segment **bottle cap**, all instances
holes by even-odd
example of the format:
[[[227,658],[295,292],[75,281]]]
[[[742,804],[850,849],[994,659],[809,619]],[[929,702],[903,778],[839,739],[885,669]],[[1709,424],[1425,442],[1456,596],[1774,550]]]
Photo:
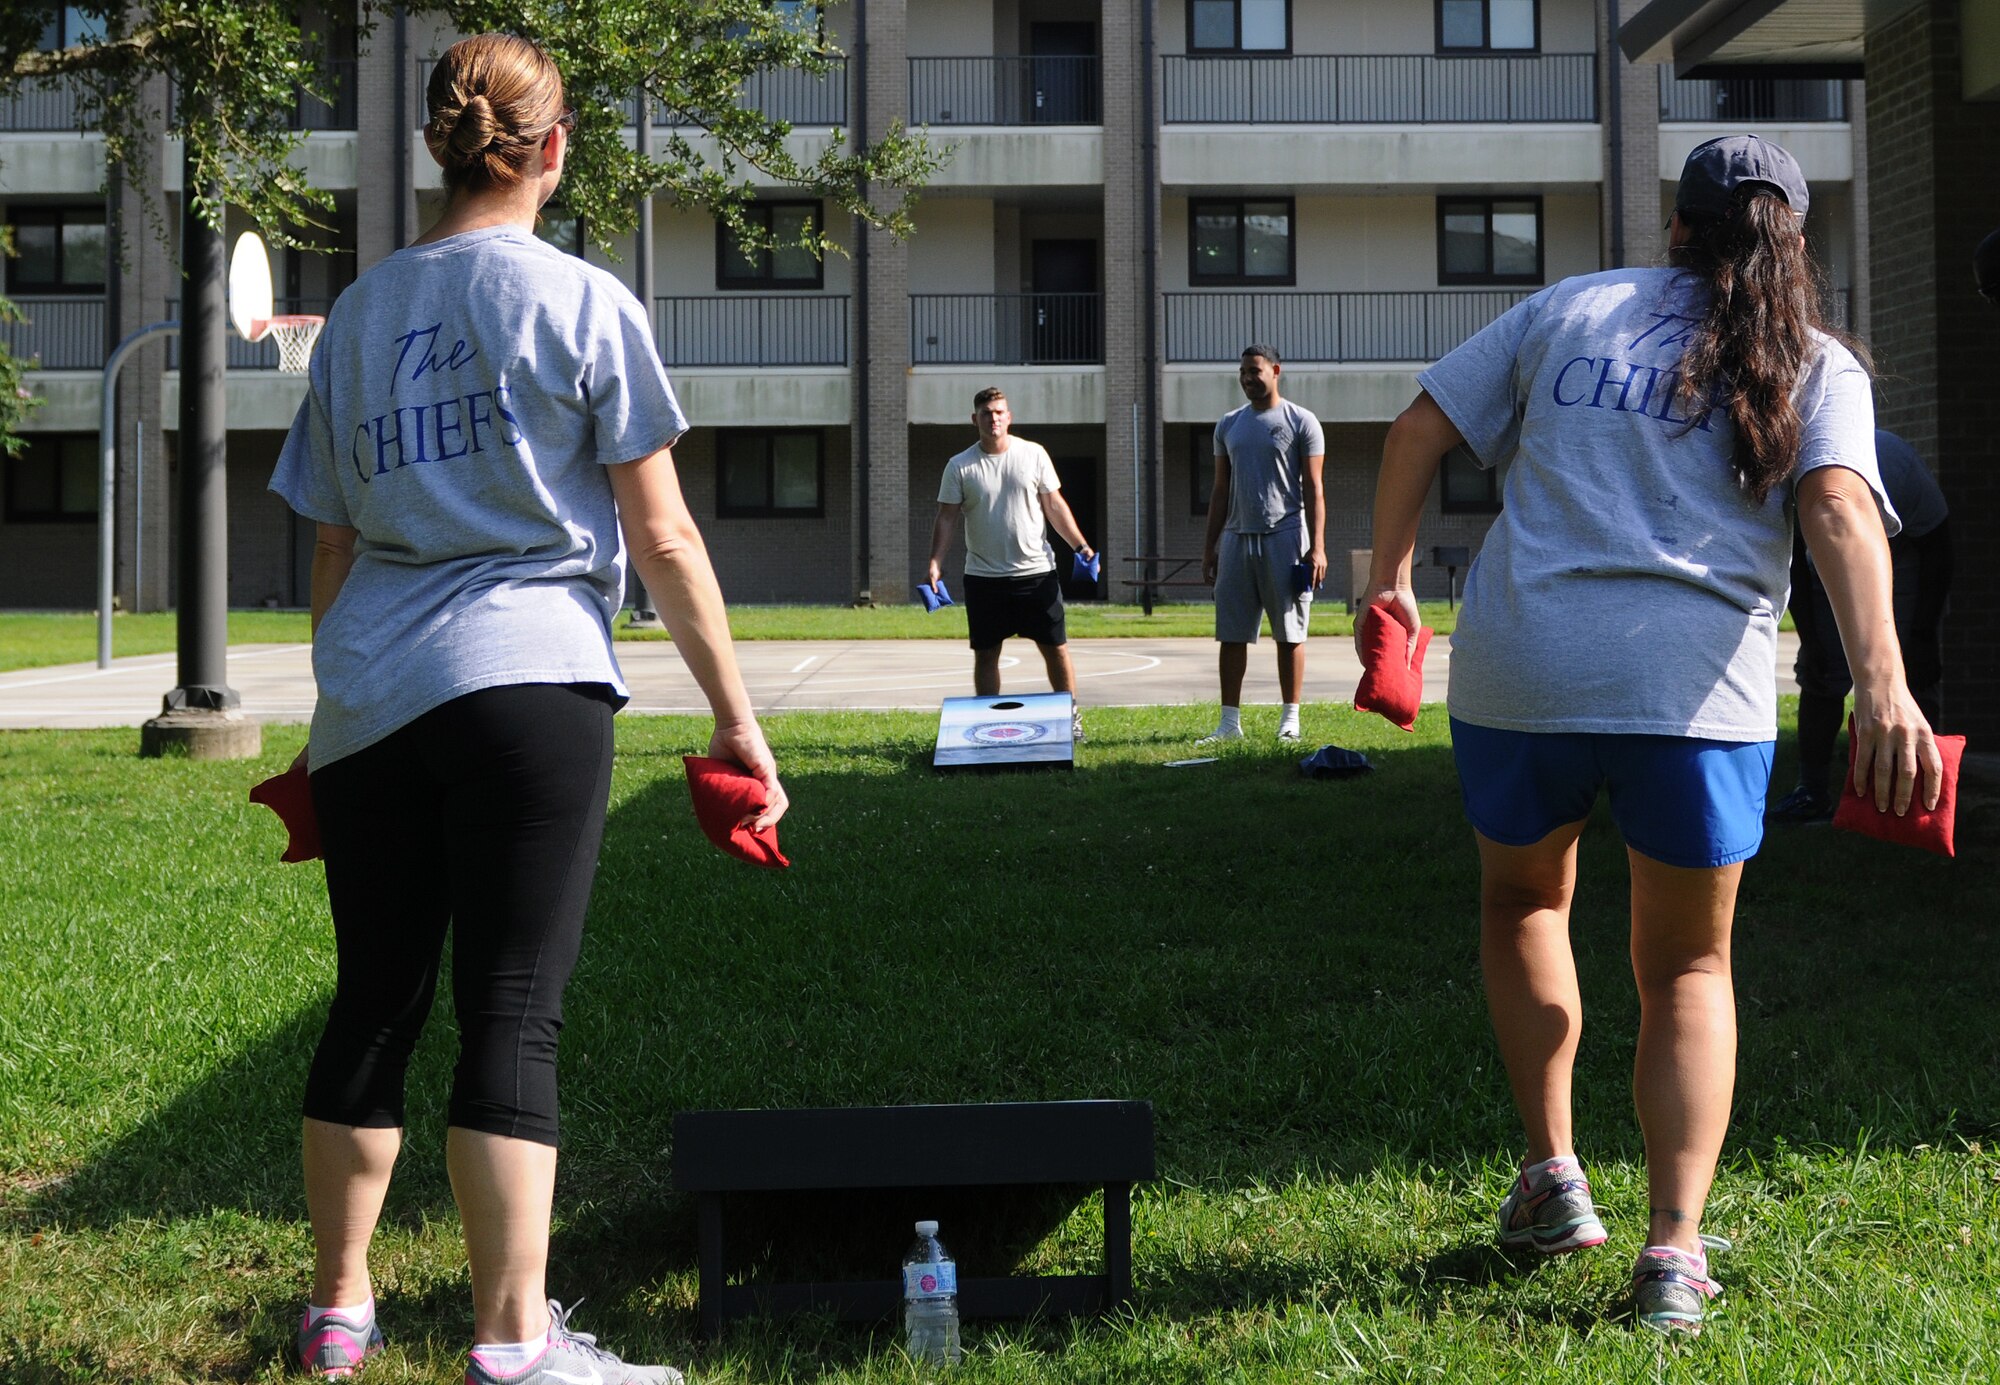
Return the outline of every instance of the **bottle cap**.
[[[938,1231],[939,1223],[934,1220],[920,1220],[915,1223],[915,1233],[921,1237],[935,1237]]]

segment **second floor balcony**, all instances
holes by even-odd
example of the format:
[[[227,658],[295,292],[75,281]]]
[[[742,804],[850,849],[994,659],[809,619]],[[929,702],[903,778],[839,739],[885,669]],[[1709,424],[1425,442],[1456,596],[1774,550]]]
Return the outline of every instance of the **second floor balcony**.
[[[847,64],[845,58],[834,58],[823,74],[795,68],[770,68],[750,74],[740,89],[739,106],[796,127],[840,127],[847,123]],[[422,127],[428,79],[438,60],[435,56],[415,60],[417,120]],[[697,124],[681,113],[657,104],[652,107],[652,125],[657,129],[691,129]],[[619,103],[624,123],[629,126],[636,120],[636,98],[628,97]]]
[[[106,358],[106,301],[103,294],[40,297],[16,296],[13,300],[23,321],[0,321],[0,343],[12,355],[41,370],[100,370]]]
[[[1020,293],[1012,294],[911,294],[912,363],[918,365],[1074,365],[1103,363],[1103,296],[1098,293]]]
[[[225,368],[231,370],[254,370],[277,371],[279,364],[277,344],[270,336],[254,342],[243,339],[232,329],[226,333]],[[330,309],[333,300],[321,297],[288,297],[274,300],[274,314],[279,315],[313,315],[324,317]],[[167,369],[178,370],[181,362],[180,338],[176,335],[166,339]],[[178,320],[180,315],[180,299],[166,299],[166,316],[168,320]]]
[[[67,77],[23,80],[0,96],[0,132],[73,132],[78,130],[82,104],[77,83]]]
[[[1594,122],[1597,118],[1595,53],[1552,53],[1511,56],[1443,56],[1428,54],[1218,56],[1167,55],[1163,60],[1163,122],[1170,124],[1389,124]]]
[[[1167,363],[1236,363],[1246,344],[1267,342],[1288,362],[1367,363],[1436,361],[1534,290],[1489,289],[1441,290],[1292,292],[1176,292],[1164,294]]]
[[[1848,119],[1844,82],[1834,79],[1803,79],[1755,77],[1675,81],[1668,66],[1660,67],[1660,120],[1667,123],[1699,123],[1739,125],[1752,122],[1789,123],[1839,122]]]
[[[1102,123],[1100,62],[1096,56],[1005,55],[995,56],[910,58],[909,65],[911,125],[1097,125]]]
[[[663,361],[671,368],[724,367],[823,367],[848,365],[849,298],[845,295],[732,293],[714,295],[657,297],[654,302],[656,336]]]

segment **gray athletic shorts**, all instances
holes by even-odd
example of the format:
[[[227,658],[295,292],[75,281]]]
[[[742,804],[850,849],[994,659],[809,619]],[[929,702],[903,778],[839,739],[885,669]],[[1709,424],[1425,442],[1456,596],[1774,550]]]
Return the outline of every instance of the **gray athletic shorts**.
[[[1294,595],[1291,572],[1308,550],[1305,529],[1302,525],[1266,534],[1242,534],[1227,530],[1220,537],[1215,587],[1216,639],[1222,643],[1257,643],[1262,616],[1269,615],[1274,638],[1282,643],[1303,643],[1307,636],[1311,591]]]

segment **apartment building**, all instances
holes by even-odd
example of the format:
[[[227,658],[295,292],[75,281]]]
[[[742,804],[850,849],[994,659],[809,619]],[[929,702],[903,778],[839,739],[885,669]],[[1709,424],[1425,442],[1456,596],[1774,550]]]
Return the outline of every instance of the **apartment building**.
[[[829,76],[771,71],[747,86],[742,99],[790,123],[799,150],[905,121],[950,150],[904,242],[835,225],[849,256],[742,252],[708,216],[657,206],[651,252],[656,338],[695,429],[677,450],[685,486],[732,601],[906,601],[926,555],[940,467],[971,440],[971,395],[995,383],[1008,391],[1018,432],[1049,447],[1081,524],[1107,557],[1100,595],[1129,600],[1139,554],[1198,554],[1210,481],[1212,425],[1240,401],[1233,368],[1243,345],[1265,341],[1283,354],[1285,392],[1325,422],[1333,583],[1345,586],[1346,551],[1363,547],[1381,439],[1425,366],[1533,289],[1569,274],[1657,260],[1682,157],[1711,134],[1751,128],[1792,148],[1815,188],[1808,233],[1826,263],[1837,310],[1859,331],[1868,327],[1864,125],[1858,82],[1758,77],[1686,82],[1620,57],[1605,0],[871,0],[829,8],[820,21],[844,59]],[[99,367],[124,334],[174,313],[176,247],[153,232],[178,226],[179,149],[156,140],[142,180],[109,168],[74,94],[58,81],[0,98],[0,211],[21,244],[5,284],[29,320],[0,328],[15,353],[37,358],[29,451],[7,465],[0,523],[0,607],[85,607],[94,601]],[[283,312],[319,312],[355,275],[427,225],[443,196],[417,131],[428,64],[453,37],[410,20],[380,26],[368,52],[347,58],[333,106],[303,97],[292,112],[312,178],[335,196],[327,253],[280,252],[274,275]],[[230,603],[303,605],[311,535],[263,488],[303,387],[267,345],[231,341],[229,378]],[[126,366],[120,387],[116,591],[127,609],[170,605],[176,355],[148,346]],[[1419,593],[1442,598],[1499,510],[1498,477],[1448,461],[1420,537]],[[558,211],[543,234],[636,284],[642,248],[629,236],[605,249]],[[775,185],[761,189],[755,216],[782,231],[830,212]]]

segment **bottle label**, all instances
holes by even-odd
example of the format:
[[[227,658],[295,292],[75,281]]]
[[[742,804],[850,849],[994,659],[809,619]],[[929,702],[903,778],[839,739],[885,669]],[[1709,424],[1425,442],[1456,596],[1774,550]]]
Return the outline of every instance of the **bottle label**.
[[[906,1299],[939,1298],[955,1295],[957,1291],[956,1268],[954,1261],[918,1262],[903,1266],[904,1291]]]

